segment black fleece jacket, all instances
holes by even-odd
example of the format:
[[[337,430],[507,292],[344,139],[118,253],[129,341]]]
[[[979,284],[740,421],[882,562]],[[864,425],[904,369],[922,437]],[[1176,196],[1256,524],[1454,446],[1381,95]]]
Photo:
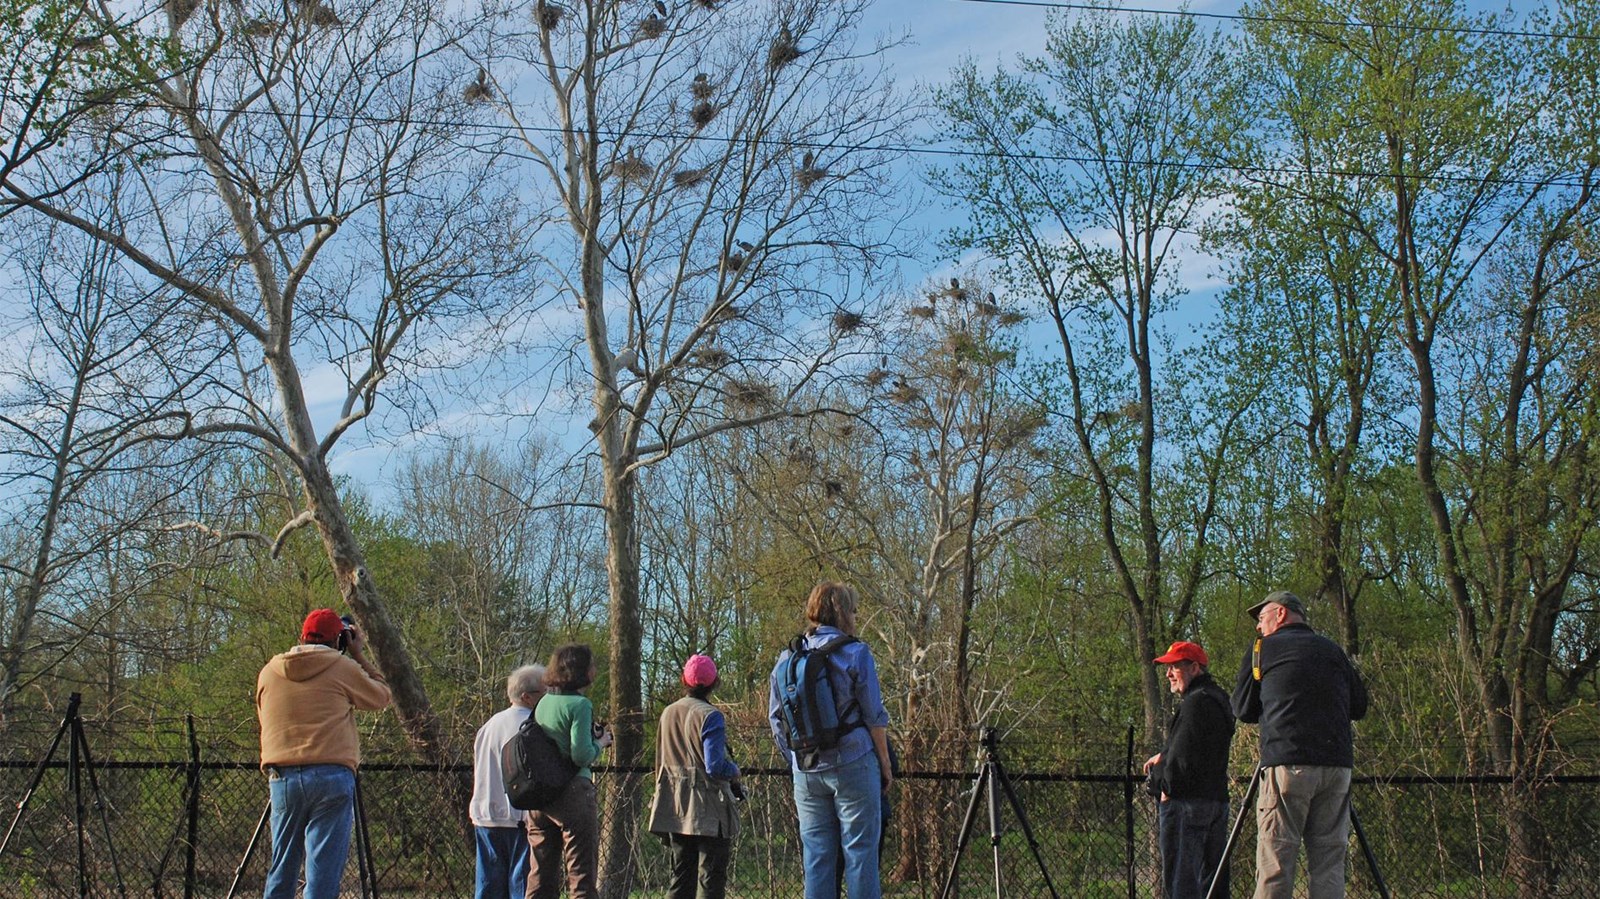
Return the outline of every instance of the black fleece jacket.
[[[1196,799],[1227,800],[1229,747],[1235,727],[1228,696],[1209,673],[1201,673],[1191,680],[1184,692],[1178,709],[1171,722],[1156,781],[1170,799],[1191,800]]]
[[[1261,764],[1268,767],[1282,765],[1318,765],[1353,768],[1353,749],[1350,722],[1365,717],[1369,693],[1342,648],[1304,623],[1290,623],[1259,641],[1259,681],[1254,674],[1254,644],[1245,652],[1232,694],[1232,709],[1239,722],[1260,723]]]

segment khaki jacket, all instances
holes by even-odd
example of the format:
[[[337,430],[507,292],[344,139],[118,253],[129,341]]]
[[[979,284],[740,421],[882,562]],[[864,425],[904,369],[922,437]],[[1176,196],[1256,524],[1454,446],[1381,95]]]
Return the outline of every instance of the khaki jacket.
[[[731,839],[737,834],[737,814],[733,794],[727,782],[713,779],[706,771],[702,735],[706,719],[715,709],[709,702],[691,697],[684,697],[666,708],[662,713],[658,737],[656,786],[648,826],[650,833],[723,837]]]

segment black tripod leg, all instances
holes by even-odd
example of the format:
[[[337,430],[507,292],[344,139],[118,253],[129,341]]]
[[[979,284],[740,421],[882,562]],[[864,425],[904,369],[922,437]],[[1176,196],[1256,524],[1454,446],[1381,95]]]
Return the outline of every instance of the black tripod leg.
[[[244,872],[266,828],[271,814],[272,808],[270,800],[263,811],[256,827],[240,861],[235,870],[233,879],[225,895],[225,899],[234,899]]]
[[[1059,899],[1056,889],[1045,865],[1040,848],[1022,805],[1009,779],[997,760],[992,763],[994,768],[994,775],[1003,788],[1013,811],[1023,831],[1033,857],[1053,899]]]
[[[1391,895],[1387,885],[1379,869],[1376,857],[1367,839],[1352,801],[1349,812],[1351,825],[1355,833],[1360,847],[1374,879],[1375,884],[1382,899],[1390,899]]]
[[[1241,833],[1247,815],[1251,809],[1253,798],[1259,786],[1264,768],[1258,764],[1252,775],[1249,785],[1241,801],[1240,809],[1224,847],[1220,861],[1206,893],[1206,899],[1216,899],[1216,892],[1223,879],[1221,874],[1227,870],[1232,851]]]
[[[70,698],[68,709],[46,753],[41,759],[28,785],[16,806],[16,811],[3,839],[0,843],[0,855],[3,855],[28,804],[41,781],[44,773],[55,753],[63,737],[67,733],[71,723],[76,717],[81,698],[81,694],[73,693]]]
[[[356,778],[354,796],[355,834],[362,893],[365,899],[378,899],[376,872],[373,859],[362,790],[359,777]]]
[[[119,896],[126,896],[125,882],[120,869],[120,864],[112,837],[107,807],[99,787],[92,758],[80,718],[75,718],[73,725],[73,737],[76,746],[82,757],[82,769],[87,773],[94,804],[100,819]],[[79,828],[81,832],[83,822],[79,821]]]
[[[948,874],[939,895],[941,899],[949,899],[953,892],[962,855],[969,843],[986,780],[984,770],[980,769],[979,775],[974,784],[972,797],[965,811],[959,832],[958,841]]]
[[[1000,797],[995,785],[996,777],[996,763],[991,761],[985,765],[984,778],[988,783],[988,815],[993,866],[993,876],[994,894],[997,899],[1003,899],[1003,887],[1001,869],[1000,843],[1003,832],[1000,823]]]

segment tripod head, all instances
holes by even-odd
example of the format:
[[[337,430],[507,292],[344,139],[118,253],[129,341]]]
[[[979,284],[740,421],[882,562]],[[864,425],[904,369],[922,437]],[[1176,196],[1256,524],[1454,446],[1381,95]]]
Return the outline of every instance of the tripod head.
[[[990,725],[980,727],[980,743],[986,760],[990,762],[997,762],[999,752],[998,747],[999,733],[997,727]]]

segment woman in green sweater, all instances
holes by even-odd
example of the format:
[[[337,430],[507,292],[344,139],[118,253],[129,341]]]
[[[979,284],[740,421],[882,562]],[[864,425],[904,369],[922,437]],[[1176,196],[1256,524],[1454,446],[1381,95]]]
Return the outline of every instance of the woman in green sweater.
[[[528,812],[526,828],[531,851],[527,899],[556,899],[560,892],[562,864],[564,860],[570,899],[598,899],[598,877],[599,818],[596,794],[589,766],[613,740],[609,726],[595,724],[592,703],[581,693],[597,675],[592,653],[587,645],[569,644],[554,650],[545,675],[546,694],[535,709],[533,717],[580,769],[561,796],[544,808]]]

